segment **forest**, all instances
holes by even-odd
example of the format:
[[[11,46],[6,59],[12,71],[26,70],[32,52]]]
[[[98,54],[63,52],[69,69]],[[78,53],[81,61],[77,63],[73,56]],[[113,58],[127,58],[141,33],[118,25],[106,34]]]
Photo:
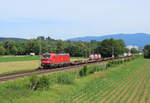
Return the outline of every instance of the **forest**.
[[[97,53],[101,53],[103,57],[110,57],[113,55],[116,57],[122,55],[124,54],[122,53],[128,52],[128,50],[123,40],[119,39],[120,40],[114,40],[113,38],[109,39],[106,39],[100,42],[99,42],[95,40],[91,40],[90,42],[86,42],[78,41],[78,42],[67,40],[66,41],[60,40],[56,40],[49,37],[45,37],[41,36],[35,39],[31,39],[24,41],[16,41],[10,40],[4,41],[0,43],[0,55],[29,55],[30,53],[34,53],[37,55],[41,54],[42,53],[71,53],[69,54],[73,57],[88,57],[89,54]],[[135,52],[134,49],[133,52]]]

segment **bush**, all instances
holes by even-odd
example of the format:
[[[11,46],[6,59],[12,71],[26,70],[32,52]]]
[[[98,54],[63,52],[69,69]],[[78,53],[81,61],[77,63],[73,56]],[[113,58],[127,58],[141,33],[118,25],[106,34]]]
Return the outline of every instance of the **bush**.
[[[125,59],[124,62],[127,62],[127,59]]]
[[[109,61],[106,65],[107,68],[110,67],[120,64],[123,64],[124,62],[128,62],[134,59],[135,58],[130,58],[122,60]]]
[[[96,65],[92,66],[90,66],[87,71],[87,74],[91,74],[97,71],[97,69],[98,69]]]
[[[127,60],[129,63],[130,59],[130,58],[128,58]]]
[[[72,84],[74,81],[74,75],[68,72],[62,72],[58,73],[58,74],[56,78],[57,78],[56,82],[57,80],[57,83],[64,84]]]
[[[29,85],[30,89],[35,90],[36,90],[37,87],[36,87],[38,80],[38,76],[34,74],[32,74],[29,78],[29,83],[30,81]]]
[[[33,74],[33,76],[32,74],[29,78],[29,83],[30,81],[29,85],[30,89],[34,90],[43,89],[48,89],[50,84],[50,82],[48,76],[44,76],[44,75],[40,77],[38,77],[38,76]]]
[[[87,69],[88,69],[87,65],[84,65],[82,69],[79,70],[79,74],[82,78],[82,76],[86,76],[87,74]]]
[[[124,60],[121,60],[121,63],[124,63]]]
[[[117,61],[112,61],[110,62],[112,66],[113,65],[117,64]]]
[[[117,61],[120,62],[117,64],[122,64],[122,60]]]
[[[95,65],[96,67],[96,72],[100,71],[101,69],[101,68],[100,64]]]
[[[144,58],[150,58],[150,45],[146,45],[145,47],[144,45]]]
[[[104,64],[98,64],[90,66],[84,65],[83,68],[82,67],[79,71],[79,76],[82,77],[87,75],[90,74],[97,72],[101,70],[106,69],[106,65]]]
[[[37,90],[38,88],[41,89],[48,89],[50,85],[50,82],[48,76],[46,76],[44,75],[40,77],[37,83]]]
[[[109,61],[106,66],[107,68],[112,66],[112,62],[110,61]]]
[[[102,70],[106,69],[106,65],[104,64],[100,64],[99,67],[100,65],[100,70]]]

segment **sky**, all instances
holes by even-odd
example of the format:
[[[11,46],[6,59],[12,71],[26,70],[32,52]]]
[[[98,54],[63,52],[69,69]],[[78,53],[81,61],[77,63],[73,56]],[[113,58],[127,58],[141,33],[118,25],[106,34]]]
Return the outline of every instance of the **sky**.
[[[150,12],[149,14],[150,8],[150,0],[0,0],[0,37],[10,37],[25,38],[29,39],[30,38],[34,38],[38,36],[49,36],[55,39],[62,39],[64,40],[70,38],[88,36],[99,36],[111,34],[124,33],[150,33]]]

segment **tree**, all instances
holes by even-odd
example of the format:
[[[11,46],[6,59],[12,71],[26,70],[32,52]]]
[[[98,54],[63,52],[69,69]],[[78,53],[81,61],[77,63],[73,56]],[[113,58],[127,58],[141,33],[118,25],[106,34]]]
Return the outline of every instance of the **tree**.
[[[88,48],[86,44],[87,43],[81,42],[71,42],[67,41],[69,42],[66,44],[65,52],[70,53],[71,56],[76,57],[81,57],[79,56],[87,57],[88,55]]]
[[[6,50],[1,44],[0,46],[0,55],[4,55],[6,51]]]
[[[124,50],[125,53],[128,53],[129,51],[128,47],[127,49],[126,47]]]
[[[64,42],[62,40],[58,40],[56,46],[57,47],[56,52],[59,53],[63,53],[65,48]]]
[[[17,46],[13,46],[10,51],[11,54],[16,55],[18,51],[19,50],[15,47]]]
[[[146,45],[144,48],[144,57],[146,58],[150,58],[150,45]]]
[[[99,42],[97,49],[96,47],[96,52],[99,53],[101,53],[103,57],[110,57],[115,56],[116,57],[123,54],[125,50],[126,45],[125,44],[123,40],[118,40],[110,39],[107,39],[103,40],[100,44]]]
[[[92,41],[88,44],[89,54],[92,54],[97,53],[96,47],[97,48],[98,47],[98,43],[100,43],[95,40],[90,40]]]
[[[17,55],[25,55],[25,43],[27,42],[16,42],[15,44],[17,45],[15,45],[17,49]]]
[[[125,48],[125,44],[123,40],[106,39],[101,42],[97,42],[96,40],[93,40],[89,42],[76,41],[76,42],[68,40],[66,41],[59,40],[55,40],[49,37],[46,38],[42,36],[41,36],[36,39],[32,39],[25,41],[21,41],[17,42],[13,41],[6,41],[0,44],[3,46],[0,46],[1,52],[0,54],[6,54],[11,55],[9,54],[17,55],[21,55],[28,54],[32,52],[36,54],[40,54],[41,51],[41,53],[50,52],[48,53],[54,52],[61,53],[65,52],[70,54],[71,56],[78,57],[88,57],[88,54],[101,53],[103,57],[110,57],[113,55],[117,57],[118,56],[123,54],[123,53],[128,50]]]
[[[45,40],[44,36],[40,36],[36,38],[38,39],[36,40],[41,40],[41,41]]]
[[[103,57],[111,57],[113,55],[114,47],[115,40],[113,39],[107,39],[103,40],[100,44],[97,49],[97,51],[101,53]]]
[[[25,55],[25,48],[21,46],[16,48],[18,49],[17,54],[18,55]]]
[[[25,45],[26,53],[28,54],[32,52],[36,54],[39,54],[40,52],[40,48],[38,40],[35,39],[31,39],[27,41]]]
[[[123,40],[119,39],[120,40],[115,40],[113,46],[113,53],[115,57],[117,57],[121,55],[123,55],[123,54],[126,50],[126,46]]]
[[[138,50],[135,48],[131,48],[131,53],[134,54],[138,53]]]
[[[15,41],[7,40],[9,41],[5,41],[3,45],[4,45],[4,47],[6,50],[6,54],[10,54],[9,55],[13,53],[11,51],[13,46],[15,46]]]

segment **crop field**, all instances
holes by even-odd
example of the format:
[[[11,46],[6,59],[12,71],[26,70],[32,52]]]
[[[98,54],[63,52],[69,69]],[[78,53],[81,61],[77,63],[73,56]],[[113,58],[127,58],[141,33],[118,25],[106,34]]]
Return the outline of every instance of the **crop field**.
[[[128,64],[122,65],[120,66],[107,71],[106,72],[101,78],[102,79],[98,78],[93,81],[86,84],[85,86],[81,87],[80,87],[70,94],[65,97],[64,97],[59,101],[57,102],[70,103],[150,103],[150,60],[142,59],[138,59],[140,60],[137,60]]]
[[[15,72],[19,72],[24,71],[36,69],[40,66],[40,56],[0,56],[0,74]],[[71,61],[80,60],[84,60],[88,58],[75,57],[71,57]]]
[[[22,61],[8,62],[0,62],[0,74],[6,73],[19,72],[29,70],[37,69],[40,65],[40,61],[38,60],[33,60],[29,61]]]

